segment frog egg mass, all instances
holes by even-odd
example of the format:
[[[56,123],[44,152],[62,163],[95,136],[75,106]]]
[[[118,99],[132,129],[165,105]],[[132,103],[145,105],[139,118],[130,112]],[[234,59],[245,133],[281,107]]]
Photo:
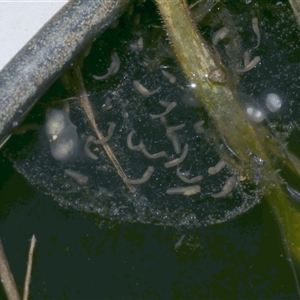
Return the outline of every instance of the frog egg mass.
[[[160,20],[147,19],[150,1],[148,1],[141,27],[135,25],[131,28],[127,18],[122,20],[119,28],[110,29],[94,42],[90,56],[84,63],[86,78],[80,79],[82,86],[88,83],[84,90],[61,90],[60,84],[53,86],[53,90],[43,98],[32,114],[37,114],[37,122],[41,121],[41,111],[45,114],[42,132],[24,137],[24,144],[30,139],[27,147],[18,147],[19,153],[9,151],[18,169],[33,185],[40,186],[62,206],[93,214],[112,222],[140,223],[187,228],[223,223],[247,211],[261,201],[265,186],[260,183],[265,173],[264,161],[250,150],[248,154],[242,153],[246,163],[235,173],[230,166],[226,168],[226,161],[230,162],[239,156],[224,137],[218,135],[215,123],[219,124],[217,119],[211,119],[210,114],[197,96],[196,90],[202,88],[193,78],[186,78],[177,62],[160,25],[148,26],[148,24],[160,24]],[[233,27],[224,27],[214,36],[212,45],[215,62],[201,75],[212,90],[227,82],[236,101],[240,103],[244,118],[255,124],[266,123],[274,117],[276,123],[282,114],[274,113],[282,103],[276,93],[281,86],[270,81],[261,80],[268,70],[264,68],[256,68],[261,59],[257,54],[262,54],[262,65],[270,63],[263,49],[253,50],[253,46],[260,47],[258,17],[253,17],[253,39],[245,30],[245,37],[249,39],[245,44],[236,40],[239,34]],[[204,20],[206,35],[215,28],[224,26],[216,9],[211,14],[212,27]],[[246,51],[243,64],[243,54],[241,50],[252,42],[252,48]],[[135,51],[127,51],[128,38],[137,40],[129,47]],[[221,18],[229,16],[222,4]],[[100,76],[91,74],[99,66],[100,70],[96,71]],[[232,134],[236,136],[235,126],[231,126]],[[253,146],[250,141],[242,150]],[[248,179],[253,180],[254,184],[248,184]],[[67,94],[69,98],[59,99]],[[249,18],[248,29],[252,25]],[[235,117],[233,109],[230,116]],[[278,95],[286,92],[279,90]],[[126,30],[121,28],[126,23]]]
[[[276,112],[281,108],[282,104],[282,100],[277,94],[273,93],[268,93],[270,94],[267,94],[265,101],[267,108],[272,112]]]

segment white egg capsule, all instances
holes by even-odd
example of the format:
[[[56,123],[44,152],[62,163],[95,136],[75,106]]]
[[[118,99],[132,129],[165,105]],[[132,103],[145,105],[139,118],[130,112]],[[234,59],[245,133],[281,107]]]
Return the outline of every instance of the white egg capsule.
[[[62,110],[57,109],[53,109],[53,110],[47,113],[46,118],[45,128],[45,132],[47,136],[50,140],[55,140],[60,134],[63,130],[65,130],[70,123],[70,119],[68,114]]]
[[[55,159],[61,161],[65,161],[70,159],[76,155],[78,148],[78,135],[76,131],[76,127],[75,126],[71,124],[66,129],[61,132],[57,139],[51,142],[50,145],[51,153],[54,158]]]
[[[282,100],[279,95],[278,95],[274,93],[270,93],[266,95],[265,102],[268,109],[272,112],[276,112],[281,108],[282,104]]]
[[[255,123],[259,123],[263,121],[265,119],[265,115],[263,111],[260,109],[256,108],[253,106],[247,106],[246,109],[246,113],[249,120]]]

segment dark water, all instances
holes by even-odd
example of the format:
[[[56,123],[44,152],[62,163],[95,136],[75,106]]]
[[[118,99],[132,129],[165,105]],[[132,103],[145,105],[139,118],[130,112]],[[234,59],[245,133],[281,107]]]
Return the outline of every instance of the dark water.
[[[73,210],[62,209],[54,200],[29,186],[25,179],[15,172],[10,164],[2,158],[1,163],[1,189],[0,228],[2,241],[20,292],[23,286],[30,236],[35,233],[37,240],[32,275],[30,294],[32,299],[206,299],[297,299],[297,294],[293,276],[286,258],[279,234],[278,228],[268,206],[261,204],[245,214],[224,224],[200,228],[187,233],[182,245],[175,251],[174,246],[182,234],[174,228],[165,228],[151,225],[133,224],[117,224],[109,227],[105,222],[96,227],[94,218]],[[1,299],[6,298],[1,290]]]
[[[29,239],[34,233],[38,240],[35,252],[30,295],[32,299],[194,299],[241,299],[292,299],[297,298],[295,281],[283,248],[278,227],[268,205],[263,201],[244,213],[222,224],[198,227],[193,226],[167,227],[154,225],[149,216],[139,221],[151,224],[117,222],[121,214],[111,221],[75,210],[71,202],[57,201],[44,193],[48,186],[51,191],[60,178],[52,179],[63,168],[50,157],[39,163],[49,163],[42,174],[36,174],[42,180],[32,179],[40,152],[27,150],[35,143],[47,156],[48,146],[41,136],[42,129],[38,132],[29,132],[22,136],[16,136],[7,144],[1,157],[0,188],[0,227],[1,237],[20,292],[24,281]],[[137,130],[143,129],[146,136],[152,134],[153,130],[143,119],[148,113],[146,109],[159,111],[152,97],[138,106],[139,97],[135,91],[123,82],[142,78],[150,88],[162,84],[162,90],[157,99],[168,99],[169,88],[164,82],[155,65],[139,66],[146,56],[152,61],[167,65],[177,73],[179,83],[184,81],[167,47],[159,39],[162,33],[148,29],[159,22],[155,7],[148,2],[137,10],[142,16],[142,26],[132,25],[132,18],[125,16],[117,29],[110,29],[95,42],[83,68],[85,83],[93,104],[103,103],[108,90],[111,95],[114,88],[119,93],[114,99],[118,105],[111,113],[126,134],[121,114],[127,111],[135,114],[130,126],[135,125]],[[283,136],[287,131],[291,147],[297,151],[299,135],[296,126],[289,124],[299,119],[299,99],[300,91],[297,82],[300,75],[297,54],[299,50],[296,41],[299,35],[286,1],[276,7],[276,1],[260,4],[254,1],[248,6],[242,1],[225,1],[233,15],[246,50],[257,44],[251,28],[251,18],[256,15],[261,23],[262,46],[256,50],[255,55],[260,55],[263,61],[260,67],[242,76],[238,92],[243,92],[256,98],[258,102],[262,102],[264,94],[271,91],[279,93],[285,101],[284,110],[275,116],[270,116],[274,128]],[[54,106],[53,101],[69,96],[57,81],[28,117],[27,123],[35,122],[42,125],[47,107]],[[96,82],[91,79],[91,75],[107,68],[111,49],[116,47],[122,62],[120,73],[105,82]],[[134,56],[128,53],[129,43],[137,39],[141,31],[145,34],[146,50],[132,63]],[[247,195],[242,192],[242,196],[235,193],[227,202],[219,202],[220,207],[228,211],[244,201]],[[127,161],[125,145],[119,154],[123,164],[130,170],[147,162],[132,157]],[[212,199],[203,187],[205,192],[199,196],[203,200],[188,201],[189,205],[200,211],[203,204],[210,208]],[[150,200],[172,202],[161,194],[156,198],[155,189],[161,186],[152,182],[144,191]],[[212,146],[208,150],[210,157],[206,157],[204,162],[197,162],[199,168],[206,169],[218,156]],[[204,21],[203,34],[208,37],[218,27],[212,26],[213,18]],[[175,121],[195,121],[188,110],[181,110]],[[108,123],[109,119],[98,108],[99,122]],[[224,172],[220,181],[208,180],[208,185],[221,184],[228,173]],[[155,137],[160,138],[157,144],[164,145],[164,139],[156,127]],[[20,170],[20,161],[26,178],[22,177],[13,167],[13,162]],[[73,103],[73,115],[82,114]],[[181,236],[185,235],[181,245],[174,249]],[[84,133],[83,123],[78,122],[77,127]],[[163,183],[168,184],[173,183],[168,176]],[[58,187],[54,194],[56,198],[62,190]],[[207,118],[200,108],[198,112],[203,118]],[[195,147],[197,154],[205,149]],[[190,141],[202,143],[190,136]],[[178,196],[175,201],[186,201]],[[58,204],[70,206],[64,209]],[[117,146],[121,139],[116,136]],[[0,298],[5,298],[3,291]]]

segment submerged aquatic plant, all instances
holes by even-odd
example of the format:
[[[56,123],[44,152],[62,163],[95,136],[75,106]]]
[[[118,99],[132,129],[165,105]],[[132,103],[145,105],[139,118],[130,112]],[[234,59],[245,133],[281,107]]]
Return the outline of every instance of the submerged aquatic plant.
[[[281,228],[283,244],[285,244],[288,256],[292,255],[296,262],[300,263],[300,235],[299,231],[300,223],[300,212],[296,208],[292,206],[289,198],[283,187],[280,176],[276,171],[276,165],[274,156],[268,152],[269,148],[267,137],[273,135],[267,129],[250,123],[245,117],[245,113],[229,85],[211,84],[207,78],[210,70],[217,68],[217,64],[206,42],[198,32],[190,16],[189,9],[185,0],[155,0],[158,6],[166,27],[173,49],[189,81],[194,83],[195,87],[195,92],[213,119],[220,133],[239,158],[239,161],[227,161],[234,169],[239,170],[240,166],[245,164],[249,158],[246,149],[250,148],[260,159],[267,163],[263,167],[263,173],[260,184],[264,184],[266,188],[264,197],[269,203],[273,209]],[[282,161],[288,167],[299,182],[299,176],[300,172],[298,159],[293,156],[281,145],[280,140],[277,141],[277,136],[273,136],[274,144],[271,146],[276,148],[276,159]],[[266,173],[274,173],[273,183],[268,182],[266,179]],[[258,48],[260,40],[256,22],[256,18],[254,24],[254,30],[258,37]],[[233,185],[229,180],[222,190],[228,187]],[[298,293],[300,292],[298,281],[296,278],[297,283]],[[255,174],[251,179],[255,181]]]

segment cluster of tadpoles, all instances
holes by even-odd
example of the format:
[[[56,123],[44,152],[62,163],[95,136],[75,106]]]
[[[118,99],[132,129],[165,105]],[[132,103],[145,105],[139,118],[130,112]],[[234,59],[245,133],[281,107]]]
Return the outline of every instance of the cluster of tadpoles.
[[[248,72],[249,71],[255,67],[260,61],[260,57],[256,55],[252,61],[249,60],[250,56],[249,51],[245,51],[244,54],[244,68],[237,70],[236,71],[240,73]],[[212,42],[214,46],[216,46],[220,40],[224,39],[227,35],[229,33],[229,29],[227,27],[223,27],[217,31],[214,35],[212,39]],[[252,21],[252,26],[253,30],[257,37],[257,44],[254,48],[254,49],[259,47],[260,43],[260,34],[258,22],[258,18],[253,16]]]
[[[75,126],[71,122],[68,114],[62,110],[56,109],[47,114],[46,127],[46,134],[50,141],[51,154],[56,160],[64,161],[75,155],[78,148],[78,137]],[[182,124],[175,126],[168,126],[167,121],[165,116],[169,113],[177,106],[176,102],[159,101],[160,104],[165,107],[165,111],[160,114],[150,114],[151,119],[160,119],[161,123],[165,126],[167,138],[171,141],[176,154],[181,154],[179,157],[164,163],[165,168],[177,167],[176,175],[185,183],[190,184],[196,183],[202,180],[203,176],[199,175],[193,178],[189,178],[180,173],[178,167],[184,160],[188,154],[189,149],[188,144],[185,144],[182,151],[176,131],[183,128],[186,124]],[[115,122],[110,122],[107,136],[100,139],[93,136],[87,137],[84,148],[85,154],[90,158],[94,160],[98,159],[97,155],[90,149],[91,145],[102,145],[109,148],[108,143],[112,137],[116,126]],[[148,152],[143,142],[141,142],[137,145],[133,145],[132,139],[135,131],[131,131],[127,137],[127,145],[130,150],[142,152],[148,159],[156,159],[168,156],[165,151],[152,154]],[[111,53],[111,63],[104,75],[92,75],[95,80],[105,80],[119,71],[121,62],[117,53],[114,49]],[[173,187],[166,190],[166,194],[181,194],[188,196],[198,193],[202,190],[199,185]],[[137,179],[128,178],[123,172],[122,176],[125,183],[132,185],[142,184],[148,181],[154,172],[154,166],[149,166],[141,178]],[[211,195],[215,198],[223,197],[229,194],[234,187],[237,181],[236,175],[228,179],[221,192]],[[141,84],[138,80],[133,80],[133,86],[138,92],[146,98],[160,91],[161,86],[151,91]],[[260,57],[256,57],[251,61],[249,61],[249,51],[244,51],[244,68],[236,71],[242,73],[250,70],[260,62]],[[65,174],[72,177],[80,184],[87,184],[88,177],[76,171],[66,169]],[[225,38],[229,31],[228,27],[223,27],[215,33],[212,39],[213,46],[216,46],[219,41]],[[248,117],[256,120],[259,113],[264,115],[261,111],[252,106],[245,109]],[[254,48],[258,47],[260,43],[260,34],[258,24],[258,20],[255,16],[252,20],[252,26],[257,38],[257,44]],[[143,38],[141,35],[139,39],[130,45],[131,50],[143,51]],[[222,159],[216,166],[208,169],[208,174],[213,175],[219,172],[226,164]],[[266,100],[267,107],[272,106],[270,110],[276,111],[281,105],[280,98],[274,94],[278,98],[272,100],[270,106]],[[161,74],[173,85],[176,81],[176,77],[164,69]],[[205,123],[202,120],[193,125],[197,134],[203,133],[205,129],[201,126]],[[111,99],[107,98],[102,108],[109,111],[112,107]],[[92,119],[91,124],[93,124],[93,116],[87,116]],[[275,104],[279,107],[272,108]]]
[[[56,109],[47,114],[46,129],[46,133],[50,141],[51,154],[56,160],[64,161],[75,155],[78,148],[78,137],[75,126],[71,122],[68,114],[62,110]],[[113,121],[109,123],[108,133],[106,137],[100,138],[99,132],[90,108],[90,105],[86,103],[84,109],[95,132],[98,138],[91,136],[87,137],[84,148],[85,153],[90,159],[97,160],[97,155],[90,148],[92,144],[97,145],[103,145],[105,150],[108,154],[116,167],[123,180],[128,186],[142,184],[149,180],[154,172],[154,166],[149,166],[141,178],[137,179],[128,178],[117,161],[109,147],[108,142],[112,138],[116,125]],[[188,144],[185,144],[182,151],[176,131],[183,128],[186,124],[182,124],[175,126],[168,126],[167,121],[165,116],[169,113],[177,106],[176,102],[159,101],[160,104],[165,107],[165,111],[160,114],[150,114],[151,119],[159,119],[166,129],[166,136],[172,143],[175,153],[182,155],[172,160],[164,163],[165,168],[177,167],[177,175],[184,183],[191,184],[196,183],[202,180],[203,176],[199,175],[193,178],[189,178],[180,173],[178,167],[188,155],[189,148]],[[168,156],[165,151],[150,154],[142,141],[137,146],[132,143],[134,131],[131,131],[127,137],[127,145],[130,150],[134,151],[138,151],[150,159],[156,159]],[[121,62],[117,53],[114,49],[111,53],[111,63],[104,75],[92,75],[95,80],[105,80],[119,71]],[[193,195],[201,191],[199,184],[185,187],[180,186],[167,189],[166,194],[182,194],[186,196]],[[250,104],[246,108],[246,113],[249,119],[257,124],[265,118],[263,111]],[[237,180],[237,176],[233,176],[228,179],[221,192],[211,195],[215,198],[223,197],[229,194],[236,184]],[[256,56],[251,62],[249,58],[249,51],[244,51],[244,69],[235,70],[240,73],[247,72],[256,66],[260,61],[260,57]],[[277,111],[281,106],[282,102],[279,96],[275,94],[268,94],[266,100],[266,106],[273,112]],[[161,86],[151,91],[141,84],[138,80],[133,80],[133,86],[138,92],[146,98],[160,91]],[[72,177],[80,184],[87,184],[88,177],[70,169],[66,169],[65,174]],[[212,43],[215,47],[218,42],[226,37],[229,32],[228,27],[223,27],[215,33],[212,39]],[[257,48],[260,44],[260,34],[257,17],[253,17],[252,22],[252,28],[257,37],[257,45],[253,48]],[[131,49],[137,51],[142,51],[144,43],[142,35],[138,40],[129,45]],[[208,174],[213,175],[219,172],[226,164],[222,159],[216,166],[208,169]],[[164,69],[161,74],[173,85],[176,81],[176,77]],[[201,120],[193,126],[198,135],[204,132],[202,125],[205,123]],[[111,99],[107,98],[102,108],[109,111],[112,107]],[[83,83],[80,83],[83,96],[78,97],[87,99],[83,100],[89,102],[83,84]]]
[[[171,141],[176,154],[182,154],[178,157],[163,164],[165,168],[177,167],[176,174],[184,183],[191,184],[199,182],[203,179],[203,175],[198,175],[192,178],[189,178],[184,174],[179,171],[179,166],[188,155],[189,148],[188,144],[185,144],[182,151],[176,131],[182,129],[186,124],[175,125],[177,126],[168,126],[166,118],[166,115],[177,106],[177,102],[158,101],[161,105],[166,107],[165,111],[160,114],[150,114],[151,119],[160,119],[161,123],[165,126],[167,138]],[[165,150],[151,155],[147,150],[143,142],[141,142],[137,145],[133,145],[132,138],[135,131],[131,131],[127,137],[127,145],[130,150],[142,152],[146,157],[153,159],[159,158],[167,156]],[[185,196],[189,196],[200,193],[201,189],[199,185],[192,185],[190,186],[179,186],[170,188],[166,190],[166,194],[181,194]],[[217,198],[223,197],[229,194],[234,187],[237,181],[237,177],[233,176],[228,179],[221,192],[212,195],[212,197]],[[141,184],[149,180],[154,171],[154,167],[150,165],[142,177],[139,179],[128,179],[133,184]],[[208,170],[209,175],[214,175],[221,171],[226,165],[224,160],[219,161],[215,167],[210,167]],[[201,120],[194,124],[194,128],[197,134],[202,133],[204,130],[202,126],[205,123]]]
[[[62,110],[55,109],[47,114],[45,130],[50,142],[51,154],[57,160],[64,161],[75,155],[78,150],[78,137],[75,126],[71,122],[68,114]],[[160,105],[165,106],[165,111],[160,114],[150,114],[151,119],[159,119],[166,129],[166,136],[172,143],[175,153],[182,155],[172,160],[164,163],[165,168],[177,167],[176,175],[185,183],[190,184],[200,182],[204,177],[199,175],[191,179],[180,173],[178,166],[184,161],[188,154],[189,148],[188,144],[185,144],[182,151],[176,131],[183,128],[186,124],[182,124],[175,126],[168,126],[167,121],[165,116],[173,110],[177,106],[176,102],[159,101]],[[102,138],[91,136],[87,137],[84,147],[85,154],[91,159],[96,160],[98,159],[97,155],[90,149],[91,145],[102,145],[109,148],[108,143],[112,137],[117,124],[110,121],[107,136]],[[142,152],[148,159],[156,159],[168,156],[165,151],[152,154],[148,152],[143,142],[141,142],[137,145],[133,145],[133,140],[134,130],[127,135],[127,145],[130,150]],[[121,62],[117,53],[114,49],[111,53],[111,63],[104,75],[92,75],[95,80],[105,80],[119,71]],[[166,194],[181,194],[188,196],[198,193],[202,190],[199,185],[173,187],[166,190]],[[142,184],[148,181],[154,172],[154,166],[149,166],[141,178],[135,179],[129,178],[123,173],[123,179],[125,183],[132,185]],[[229,194],[235,186],[237,181],[237,176],[232,176],[227,181],[221,192],[211,195],[215,198],[223,197]],[[160,91],[161,86],[152,91],[150,91],[137,80],[133,80],[133,86],[138,92],[146,98]],[[245,72],[250,70],[258,64],[261,58],[257,56],[249,63],[249,52],[245,50],[244,57],[244,69],[236,70],[239,72]],[[88,177],[76,171],[66,169],[65,174],[73,178],[80,184],[86,184],[88,181]],[[211,43],[216,46],[219,41],[225,38],[229,31],[228,27],[223,27],[215,33]],[[258,47],[260,43],[260,36],[257,17],[252,18],[252,26],[254,31],[257,36],[257,44],[254,48]],[[217,174],[226,164],[222,159],[216,166],[208,169],[208,174],[211,175]],[[143,39],[141,36],[137,41],[131,44],[130,48],[134,50],[142,51],[143,47]],[[172,74],[165,70],[161,70],[163,75],[173,85],[176,81],[176,77]],[[204,132],[203,126],[204,122],[202,120],[194,124],[195,133],[199,134]],[[103,107],[104,111],[112,108],[111,99],[107,98]]]
[[[246,104],[246,113],[247,117],[251,122],[255,123],[259,123],[266,119],[266,113],[253,101],[249,99]],[[273,113],[277,112],[282,106],[283,102],[279,95],[272,93],[268,93],[265,98],[265,105],[268,110]],[[259,56],[255,56],[250,62],[250,51],[246,50],[244,53],[244,68],[236,70],[236,72],[241,73],[247,72],[253,69],[261,60]],[[216,46],[220,40],[224,39],[227,35],[229,33],[229,29],[227,27],[223,27],[217,31],[214,35],[212,39],[213,46]],[[257,38],[257,44],[253,49],[259,48],[261,38],[260,37],[260,33],[258,19],[257,17],[252,17],[252,28]],[[210,75],[213,76],[214,74]]]
[[[56,160],[65,161],[77,154],[78,150],[78,135],[76,131],[76,127],[71,121],[68,113],[63,110],[58,109],[54,109],[47,113],[46,117],[45,132],[50,142],[51,154]],[[161,123],[166,129],[166,136],[171,142],[176,154],[182,154],[178,157],[163,164],[165,168],[177,167],[176,175],[185,183],[190,184],[194,184],[202,180],[204,176],[200,175],[190,178],[179,171],[179,165],[184,161],[188,154],[189,147],[186,143],[182,149],[178,138],[177,131],[183,129],[185,124],[172,126],[168,126],[166,116],[177,106],[177,102],[159,101],[160,105],[165,106],[165,111],[159,114],[150,114],[151,119],[160,119]],[[115,122],[110,122],[107,136],[102,139],[98,139],[93,136],[88,136],[85,141],[84,150],[86,156],[97,161],[98,157],[91,149],[91,145],[103,145],[108,143],[112,137],[116,126]],[[149,153],[145,145],[142,141],[136,146],[133,142],[134,130],[129,132],[126,140],[128,148],[133,151],[138,151],[150,159],[156,159],[168,156],[164,150],[156,153]],[[201,189],[199,185],[191,185],[189,186],[182,186],[172,187],[166,190],[166,193],[171,195],[176,194],[181,194],[185,196],[189,196],[200,193]],[[133,185],[138,185],[147,182],[154,173],[154,167],[150,165],[140,179],[126,178],[127,182]],[[211,195],[215,198],[223,197],[229,194],[234,187],[237,181],[236,177],[232,175],[224,186],[221,192]],[[65,174],[76,180],[78,184],[85,185],[88,181],[88,177],[76,171],[69,169],[65,169]],[[208,174],[211,175],[217,174],[226,164],[222,159],[216,166],[208,169]],[[197,134],[204,133],[203,127],[204,121],[200,120],[194,124],[194,129]]]
[[[79,140],[75,125],[70,120],[69,114],[66,111],[58,109],[54,109],[47,113],[46,120],[45,131],[50,143],[51,154],[57,160],[62,161],[66,161],[78,154]],[[190,179],[179,171],[179,165],[184,161],[188,154],[189,147],[186,143],[182,149],[176,132],[182,129],[185,125],[168,126],[166,117],[177,105],[176,101],[170,102],[161,100],[159,104],[165,107],[165,111],[159,114],[150,114],[151,119],[160,119],[161,123],[166,129],[166,135],[172,144],[176,154],[181,154],[180,156],[170,161],[163,163],[165,168],[177,167],[176,175],[186,184],[193,184],[189,186],[180,186],[168,188],[166,194],[181,194],[185,196],[189,196],[200,193],[201,189],[199,185],[194,185],[203,179],[202,174]],[[91,145],[103,145],[104,149],[109,147],[108,143],[112,137],[116,127],[115,122],[110,122],[107,135],[101,139],[97,133],[98,129],[91,111],[89,111],[89,103],[86,103],[84,109],[93,128],[98,138],[92,136],[88,136],[85,141],[84,150],[86,156],[96,161],[98,157],[91,149]],[[150,159],[155,159],[167,157],[166,151],[162,151],[157,153],[150,154],[142,141],[137,145],[133,145],[133,139],[134,131],[130,131],[127,137],[127,145],[130,150],[140,152],[146,157]],[[154,173],[154,167],[150,165],[140,179],[128,178],[121,168],[118,162],[114,162],[115,166],[119,166],[119,168],[123,181],[129,186],[142,184],[148,181]],[[107,70],[107,73],[101,76],[93,75],[94,79],[99,80],[105,80],[119,71],[121,62],[117,53],[114,49],[111,53],[111,63]],[[229,194],[235,186],[237,179],[235,175],[228,179],[221,192],[211,195],[215,198],[223,197]],[[85,185],[88,181],[89,177],[76,171],[69,169],[65,169],[65,175],[69,176],[76,180],[78,184]],[[143,97],[148,97],[158,92],[160,88],[150,91],[137,80],[133,80],[133,86]],[[211,175],[217,174],[226,164],[222,159],[216,166],[208,169],[208,174]],[[161,74],[173,85],[176,81],[176,77],[164,69]],[[194,129],[197,135],[204,132],[203,126],[204,121],[200,120],[194,124]],[[77,98],[89,102],[81,78],[81,94]],[[107,98],[102,108],[109,111],[112,107],[111,99]],[[143,39],[141,36],[136,43],[137,50],[141,51],[143,47]],[[216,36],[213,40],[217,41],[224,37],[224,27]],[[81,74],[77,75],[81,77]]]

